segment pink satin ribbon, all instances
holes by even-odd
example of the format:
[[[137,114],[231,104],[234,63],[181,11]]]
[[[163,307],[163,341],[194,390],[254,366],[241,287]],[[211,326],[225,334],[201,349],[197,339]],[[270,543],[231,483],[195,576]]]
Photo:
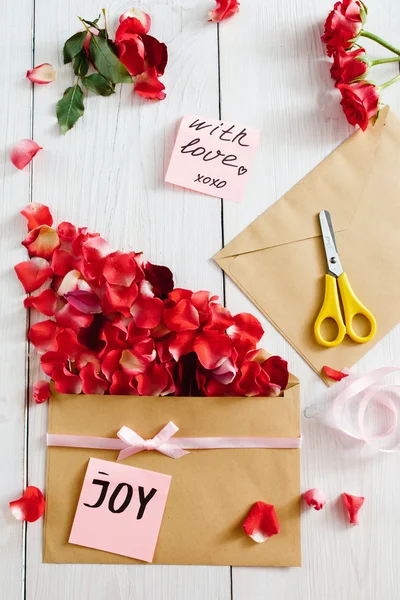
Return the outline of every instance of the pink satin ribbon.
[[[238,448],[247,449],[251,448],[278,449],[286,448],[293,449],[301,447],[302,437],[297,438],[237,437],[212,437],[190,438],[175,438],[171,441],[172,436],[178,431],[178,428],[171,420],[158,434],[151,439],[146,440],[125,425],[117,433],[118,439],[114,438],[57,434],[47,434],[47,445],[50,446],[120,450],[118,461],[145,450],[154,450],[172,458],[179,458],[190,453],[186,450],[215,449],[234,449]]]
[[[361,440],[370,445],[376,447],[374,442],[388,437],[393,434],[396,430],[398,422],[398,410],[392,399],[381,390],[385,387],[399,388],[399,385],[379,384],[380,380],[386,376],[395,373],[400,372],[400,368],[396,367],[382,367],[364,375],[358,376],[345,369],[343,371],[349,374],[344,383],[345,387],[334,400],[332,408],[332,412],[337,428],[349,436],[355,439]],[[369,435],[366,430],[365,425],[365,415],[368,405],[372,402],[376,402],[388,409],[391,414],[391,422],[388,428],[382,433],[375,435]],[[357,419],[359,431],[358,435],[340,424],[340,411],[357,398],[360,394]],[[379,451],[387,453],[399,452],[400,448],[400,442],[392,448],[388,449],[378,448]]]

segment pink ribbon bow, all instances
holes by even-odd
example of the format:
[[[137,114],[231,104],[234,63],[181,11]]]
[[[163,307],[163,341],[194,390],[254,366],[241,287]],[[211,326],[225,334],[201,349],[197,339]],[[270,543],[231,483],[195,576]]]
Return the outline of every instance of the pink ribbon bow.
[[[145,450],[149,451],[154,450],[172,458],[179,458],[190,453],[183,449],[176,443],[168,442],[171,438],[179,429],[171,420],[160,432],[151,439],[145,440],[133,430],[125,426],[120,429],[117,434],[118,438],[129,446],[122,450],[119,454],[117,461],[120,461],[130,456]]]

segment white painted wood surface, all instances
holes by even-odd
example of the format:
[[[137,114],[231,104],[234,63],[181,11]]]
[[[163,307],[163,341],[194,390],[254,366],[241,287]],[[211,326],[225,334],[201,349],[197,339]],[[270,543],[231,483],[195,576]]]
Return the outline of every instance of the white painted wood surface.
[[[26,475],[30,483],[44,488],[46,407],[29,404],[29,444],[25,444],[24,405],[28,374],[31,387],[39,372],[36,353],[30,352],[29,373],[22,291],[11,268],[26,255],[20,244],[25,227],[17,212],[31,200],[48,204],[57,220],[68,220],[101,232],[117,248],[143,250],[150,260],[171,266],[178,286],[224,294],[222,274],[211,260],[211,256],[302,177],[350,133],[334,92],[320,38],[322,26],[331,4],[330,0],[278,0],[242,2],[240,15],[220,25],[206,23],[209,0],[147,0],[137,3],[153,15],[153,33],[168,44],[171,59],[164,78],[168,95],[165,101],[154,105],[136,98],[128,88],[111,98],[86,98],[87,113],[72,132],[61,138],[55,119],[55,103],[72,80],[70,68],[63,66],[60,52],[63,41],[78,28],[77,14],[92,19],[101,7],[93,0],[61,2],[46,0],[0,0],[4,25],[0,43],[3,67],[1,89],[1,253],[2,291],[0,297],[1,353],[0,438],[3,477],[0,492],[0,600],[57,600],[265,600],[337,600],[397,600],[400,595],[400,515],[398,509],[398,456],[376,455],[360,447],[349,448],[340,437],[314,420],[303,419],[304,442],[302,488],[322,487],[330,500],[323,512],[305,511],[303,521],[303,569],[270,569],[149,566],[42,565],[42,522],[28,526],[25,548],[24,529],[10,518],[7,503],[21,493]],[[189,112],[217,118],[220,109],[223,118],[259,127],[263,135],[243,204],[238,205],[163,185],[163,174],[171,151],[177,119]],[[265,347],[288,358],[292,370],[301,378],[304,406],[327,395],[326,387],[264,318]],[[370,1],[369,29],[400,45],[400,11],[395,0],[386,0],[385,4]],[[32,126],[34,140],[45,147],[33,163],[31,190],[29,174],[16,172],[8,160],[8,148],[20,138],[29,137]],[[59,72],[55,84],[35,87],[32,116],[30,84],[23,77],[32,60],[31,23],[35,11],[35,63],[51,62]],[[357,365],[360,372],[385,364],[397,364],[400,358],[400,338],[395,330]],[[342,490],[366,496],[359,528],[347,528],[337,499]],[[226,305],[233,311],[258,312],[230,281],[226,281]],[[400,87],[385,90],[385,98],[400,115]],[[107,6],[111,22],[132,3],[115,1]],[[395,66],[379,67],[379,82],[388,79],[399,71]]]

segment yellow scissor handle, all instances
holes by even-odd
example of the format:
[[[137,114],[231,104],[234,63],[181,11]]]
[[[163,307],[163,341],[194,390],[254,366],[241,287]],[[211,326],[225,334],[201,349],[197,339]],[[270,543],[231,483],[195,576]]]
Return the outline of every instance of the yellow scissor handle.
[[[366,307],[362,304],[353,291],[347,277],[346,273],[342,273],[337,280],[340,292],[344,313],[344,318],[346,326],[346,332],[352,340],[358,343],[365,343],[371,340],[374,336],[376,332],[376,321],[374,317]],[[363,337],[358,335],[354,330],[352,326],[352,321],[356,315],[362,315],[369,321],[370,327],[370,331],[368,335]]]
[[[346,327],[342,315],[339,301],[338,290],[336,279],[332,276],[326,273],[325,278],[325,294],[323,304],[314,325],[314,332],[317,342],[322,345],[328,347],[333,347],[339,345],[344,339],[346,332]],[[327,319],[331,319],[335,321],[338,328],[338,333],[336,339],[330,341],[323,339],[321,332],[321,324]]]

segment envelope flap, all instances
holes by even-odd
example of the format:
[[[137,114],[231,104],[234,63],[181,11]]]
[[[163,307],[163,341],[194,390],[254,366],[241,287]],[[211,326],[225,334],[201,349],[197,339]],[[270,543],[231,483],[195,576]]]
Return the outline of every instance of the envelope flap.
[[[381,112],[375,125],[370,124],[366,132],[359,131],[348,138],[324,160],[280,199],[261,215],[214,257],[218,263],[220,259],[291,243],[320,235],[319,223],[316,216],[323,208],[332,212],[335,231],[341,231],[347,229],[360,199],[367,174],[372,167],[373,160],[379,145],[380,136],[390,110],[387,105]]]

